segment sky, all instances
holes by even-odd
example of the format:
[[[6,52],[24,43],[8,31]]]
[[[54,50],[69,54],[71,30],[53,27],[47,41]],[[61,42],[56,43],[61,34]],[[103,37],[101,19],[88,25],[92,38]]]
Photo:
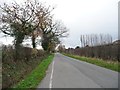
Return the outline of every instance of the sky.
[[[93,34],[108,34],[112,35],[112,36],[115,41],[118,37],[118,3],[120,0],[37,0],[44,3],[47,5],[50,5],[55,7],[55,9],[52,13],[54,14],[54,18],[57,20],[61,20],[69,30],[69,35],[67,38],[61,39],[63,44],[67,47],[65,48],[72,47],[80,46],[80,35]],[[4,42],[2,43],[7,44],[11,43],[12,39],[12,38],[9,37],[9,38],[2,37],[2,35],[0,35],[0,42]],[[3,2],[11,3],[13,1],[11,0],[0,0],[0,4],[3,4]],[[25,1],[23,0],[13,0],[15,1],[19,3],[21,3]]]

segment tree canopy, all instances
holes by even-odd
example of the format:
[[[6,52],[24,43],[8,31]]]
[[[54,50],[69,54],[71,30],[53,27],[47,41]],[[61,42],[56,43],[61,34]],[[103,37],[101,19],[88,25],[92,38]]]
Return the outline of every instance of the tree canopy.
[[[27,35],[27,37],[31,37],[32,44],[33,48],[36,48],[36,39],[39,35],[41,38],[41,44],[44,50],[48,51],[53,50],[53,46],[55,48],[56,45],[60,42],[59,38],[64,37],[65,37],[69,34],[67,34],[68,30],[64,25],[62,22],[58,21],[53,19],[53,15],[51,13],[54,9],[53,7],[49,6],[47,6],[39,2],[35,1],[31,1],[27,0],[24,4],[20,5],[19,4],[15,2],[10,5],[6,4],[6,3],[2,6],[1,7],[2,12],[0,16],[0,21],[1,25],[0,28],[1,32],[12,37],[14,37],[14,44],[17,50],[17,47],[21,47],[20,46],[25,38]]]

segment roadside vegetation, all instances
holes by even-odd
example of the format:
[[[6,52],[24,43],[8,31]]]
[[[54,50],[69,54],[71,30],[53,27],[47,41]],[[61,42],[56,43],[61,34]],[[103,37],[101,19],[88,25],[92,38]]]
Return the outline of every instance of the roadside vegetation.
[[[46,71],[49,65],[53,59],[54,55],[52,55],[54,54],[50,55],[39,64],[27,77],[26,75],[26,78],[21,81],[20,80],[20,84],[19,82],[16,86],[13,87],[16,88],[27,88],[25,89],[32,88],[36,88],[37,86],[44,77],[46,75]]]
[[[112,38],[112,36],[108,34],[94,34],[90,35],[81,35],[80,42],[80,46],[76,46],[75,48],[69,48],[67,49],[61,48],[61,52],[65,52],[66,53],[75,55],[88,57],[97,58],[105,60],[119,61],[120,59],[120,55],[119,51],[120,47],[120,40],[113,41]]]
[[[13,86],[19,82],[23,79],[30,73],[31,73],[31,71],[35,69],[35,67],[39,65],[43,60],[43,59],[47,58],[49,54],[48,54],[44,51],[43,50],[39,50],[31,48],[25,47],[21,47],[21,50],[19,52],[19,57],[17,57],[18,60],[16,60],[16,54],[14,48],[13,50],[12,46],[3,46],[2,57],[2,88],[9,88]]]
[[[45,71],[50,63],[53,56],[49,56],[52,52],[56,52],[55,51],[56,46],[60,43],[60,38],[65,37],[68,35],[68,30],[64,24],[60,21],[54,19],[52,12],[55,8],[49,5],[47,6],[41,2],[34,0],[27,0],[19,5],[17,2],[10,2],[11,4],[4,3],[4,4],[0,6],[1,15],[0,16],[0,34],[1,34],[7,37],[13,37],[13,41],[11,47],[10,45],[4,46],[6,45],[2,45],[2,88],[9,88],[14,86],[18,83],[20,84],[15,87],[26,87],[30,88],[29,83],[31,87],[35,87],[38,83],[44,76],[45,75]],[[36,49],[37,47],[41,46],[43,48],[40,50]],[[41,74],[39,75],[38,73],[40,69]],[[31,45],[27,43],[27,42],[31,43]],[[44,60],[44,59],[48,57],[48,59]],[[36,69],[34,68],[38,66]],[[38,79],[39,81],[36,80]],[[20,80],[25,80],[23,81]]]
[[[80,38],[80,46],[76,46],[75,48],[71,48],[65,49],[65,46],[63,45],[59,46],[59,50],[61,53],[65,53],[65,55],[69,56],[76,59],[84,61],[90,63],[103,67],[116,71],[119,71],[120,72],[119,66],[120,66],[119,62],[120,58],[120,53],[118,52],[120,48],[120,40],[113,41],[112,38],[112,36],[108,34],[89,34],[87,35],[81,35]]]
[[[93,64],[103,67],[109,69],[120,72],[120,69],[117,67],[120,67],[120,64],[116,61],[111,61],[105,60],[94,58],[87,57],[75,55],[63,53],[63,54],[72,58],[73,58],[83,61]]]

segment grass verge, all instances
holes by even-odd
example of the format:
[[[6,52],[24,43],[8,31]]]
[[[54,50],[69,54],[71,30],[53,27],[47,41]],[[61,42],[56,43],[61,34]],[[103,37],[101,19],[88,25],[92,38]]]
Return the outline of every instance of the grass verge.
[[[44,77],[46,73],[46,71],[50,63],[52,62],[54,55],[53,54],[49,56],[48,57],[48,58],[42,61],[29,75],[23,80],[13,87],[14,88],[22,88],[26,89],[31,88],[36,88],[36,87]]]
[[[69,56],[69,57],[77,59],[83,61],[93,64],[103,67],[109,69],[119,72],[120,72],[120,69],[117,67],[120,67],[120,64],[117,62],[116,62],[105,60],[93,58],[84,57],[82,56],[74,55],[63,53],[63,55]]]

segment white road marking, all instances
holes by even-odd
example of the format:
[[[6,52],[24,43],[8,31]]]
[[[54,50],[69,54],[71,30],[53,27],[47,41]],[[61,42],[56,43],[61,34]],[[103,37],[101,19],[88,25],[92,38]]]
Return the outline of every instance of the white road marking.
[[[51,90],[52,86],[53,75],[54,69],[54,64],[55,62],[53,60],[52,66],[52,70],[50,78],[49,88],[50,88]]]

